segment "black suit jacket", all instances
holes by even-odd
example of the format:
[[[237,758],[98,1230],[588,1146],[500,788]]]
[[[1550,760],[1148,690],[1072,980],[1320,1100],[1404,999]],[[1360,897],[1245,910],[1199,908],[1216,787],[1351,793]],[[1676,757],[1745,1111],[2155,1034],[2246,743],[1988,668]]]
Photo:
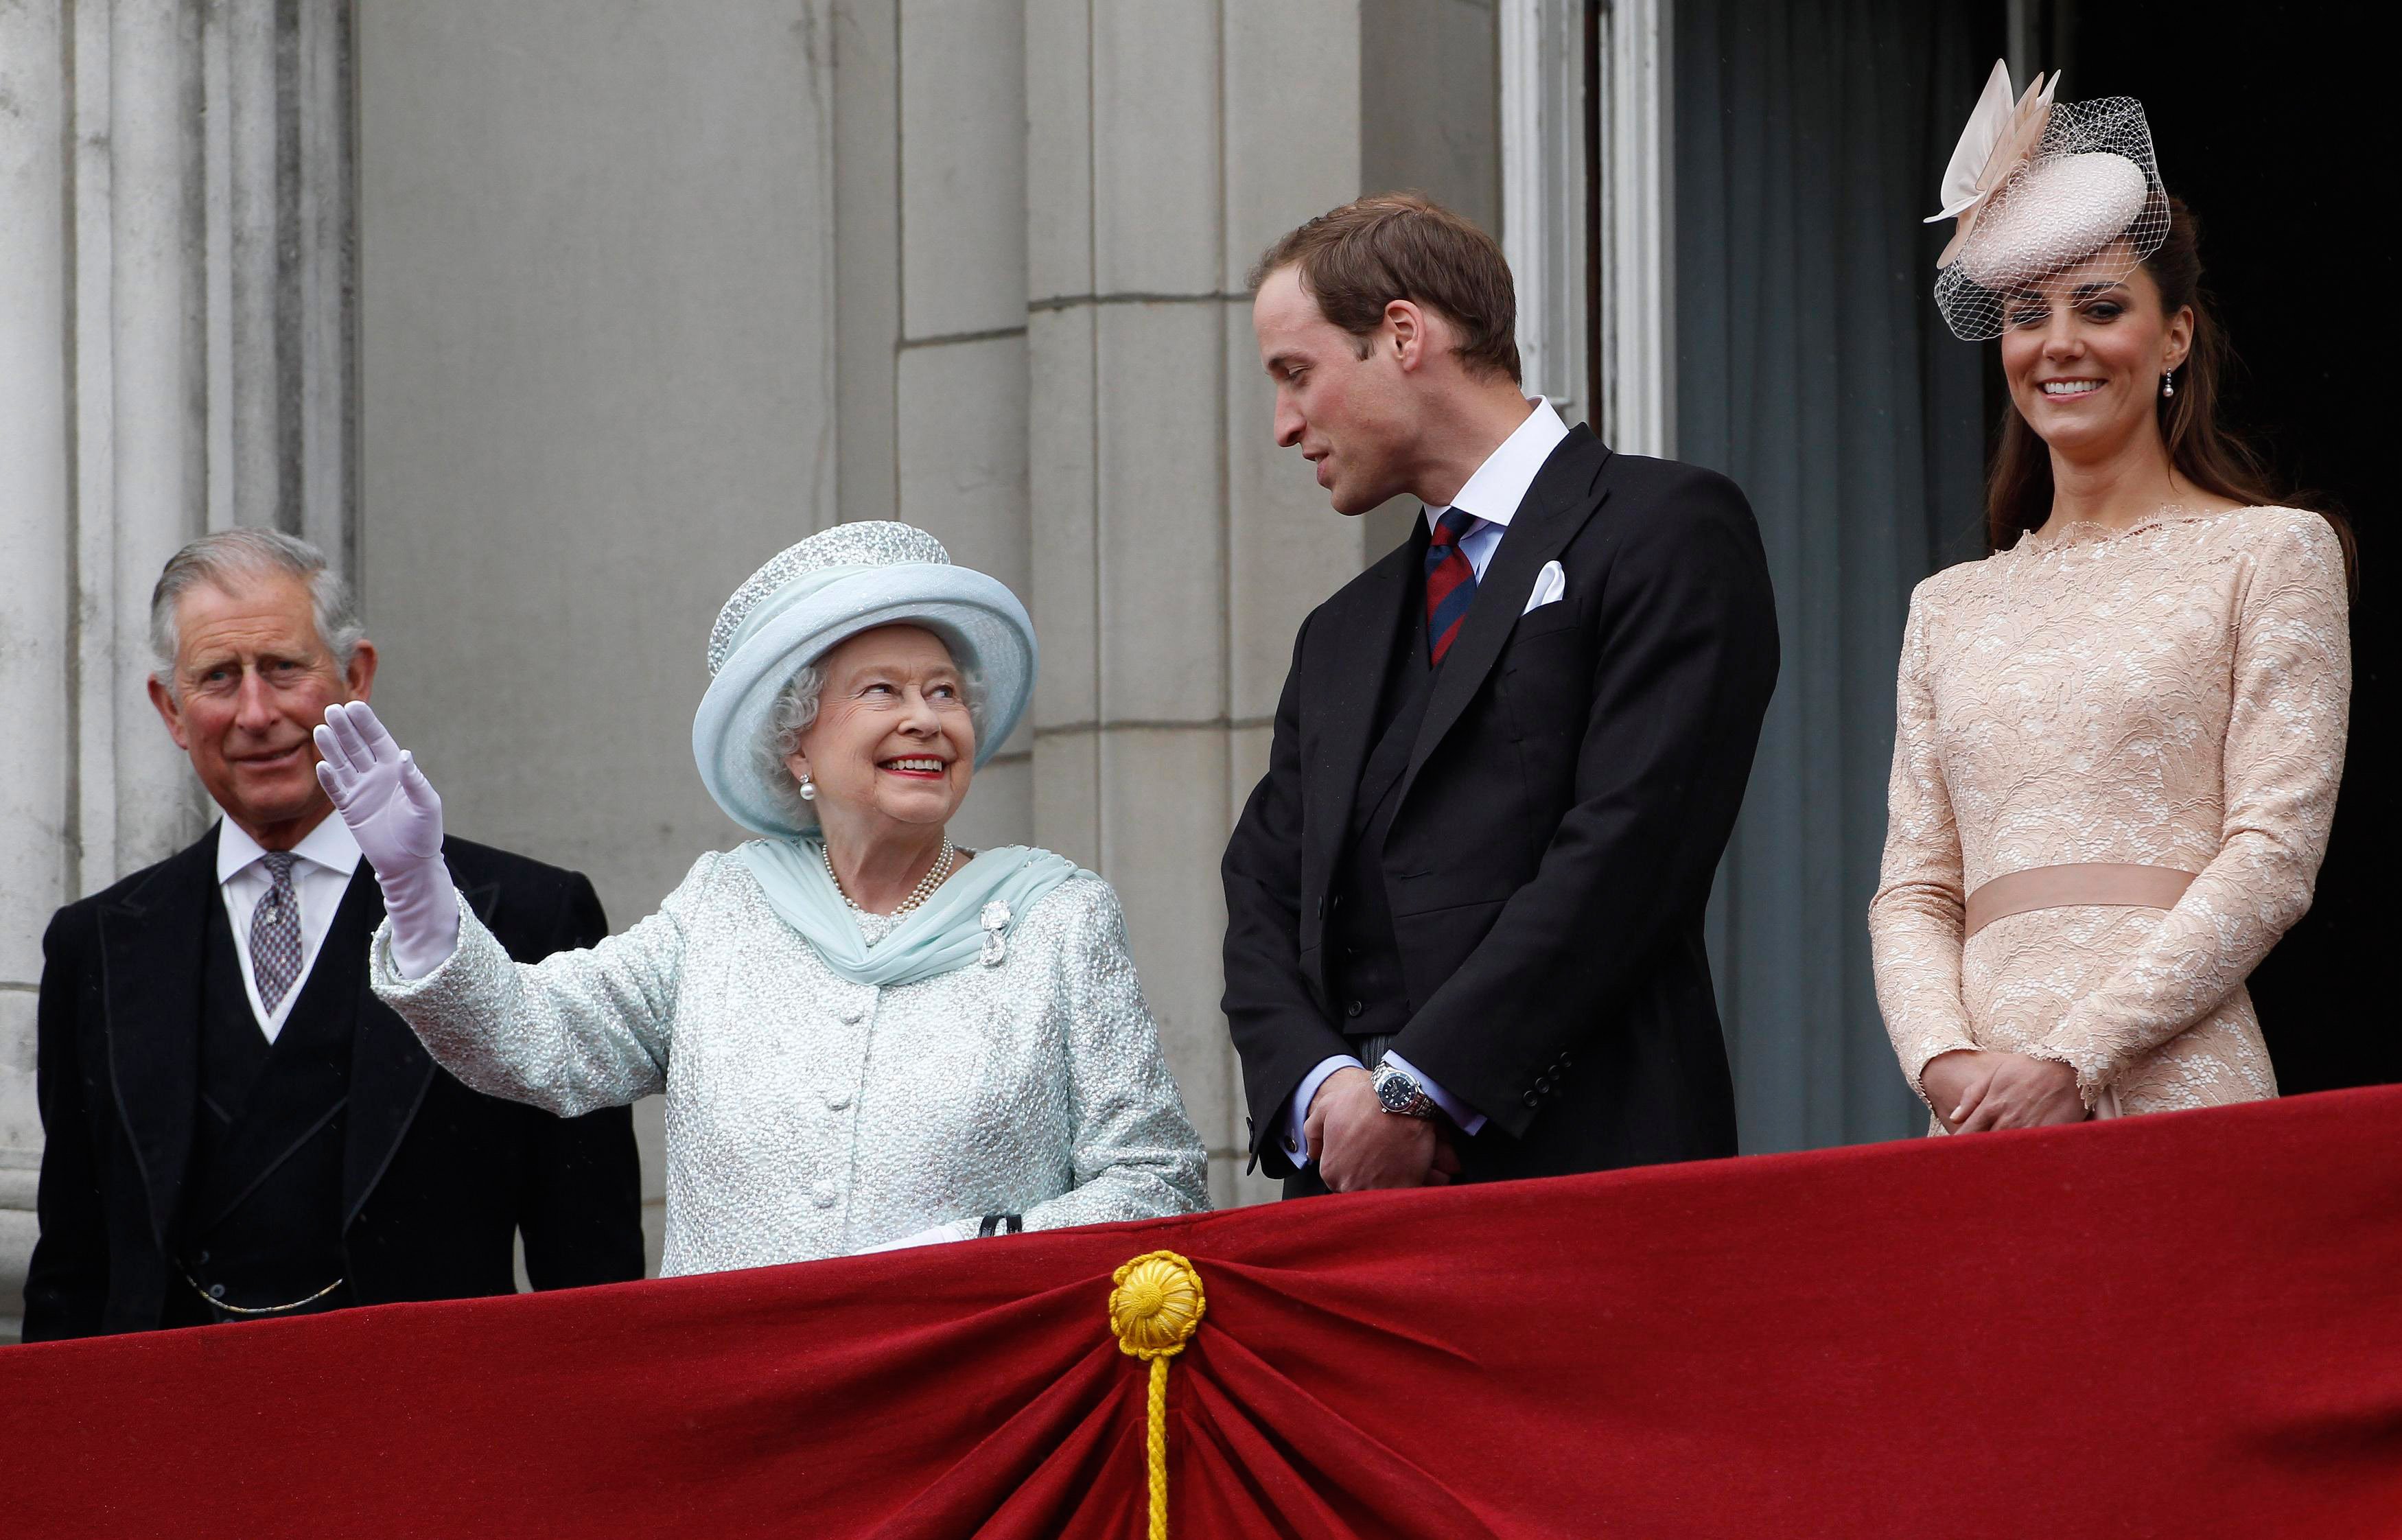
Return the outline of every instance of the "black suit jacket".
[[[1490,1121],[1460,1148],[1470,1179],[1548,1175],[1734,1153],[1732,1090],[1703,942],[1704,906],[1740,804],[1778,664],[1777,627],[1764,556],[1749,504],[1730,480],[1690,465],[1616,454],[1580,425],[1547,460],[1500,542],[1436,681],[1384,845],[1383,875],[1413,1012],[1390,1047]],[[1249,799],[1222,865],[1228,908],[1223,1008],[1244,1068],[1254,1152],[1272,1176],[1290,1173],[1278,1136],[1288,1098],[1317,1062],[1348,1051],[1322,956],[1327,902],[1370,743],[1377,694],[1392,648],[1421,645],[1423,520],[1411,539],[1316,609],[1302,626],[1274,725],[1270,768]],[[1564,598],[1521,616],[1542,566],[1556,559],[1567,574]]]
[[[40,1231],[25,1283],[24,1340],[31,1341],[158,1327],[173,1272],[169,1251],[196,1118],[200,965],[218,835],[214,829],[189,848],[55,914],[46,935],[37,1031],[37,1093],[46,1135],[37,1202]],[[366,972],[369,940],[384,914],[380,887],[363,861],[317,955],[311,982],[331,969],[356,1008],[343,1159],[343,1240],[352,1297],[359,1304],[513,1292],[515,1235],[522,1230],[528,1275],[538,1288],[634,1280],[643,1273],[638,1157],[626,1107],[569,1120],[470,1091],[435,1065],[405,1023],[371,995]],[[529,961],[601,939],[606,921],[586,877],[454,838],[443,853],[461,892],[513,956]]]

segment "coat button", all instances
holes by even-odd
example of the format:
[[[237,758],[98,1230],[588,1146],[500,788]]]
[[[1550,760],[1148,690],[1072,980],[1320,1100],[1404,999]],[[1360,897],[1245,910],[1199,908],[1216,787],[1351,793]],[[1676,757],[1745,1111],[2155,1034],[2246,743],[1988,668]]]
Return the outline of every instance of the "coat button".
[[[1357,999],[1349,1001],[1345,1011],[1347,1016],[1355,1018],[1362,1014],[1364,1008],[1363,1002]]]
[[[196,1258],[196,1263],[202,1265],[207,1264],[211,1258],[211,1253],[205,1249],[198,1251]]]
[[[839,1019],[846,1024],[856,1024],[861,1022],[864,1014],[863,1009],[856,1004],[844,1006],[838,1012]]]
[[[829,1111],[839,1112],[846,1110],[850,1104],[851,1099],[849,1093],[844,1092],[835,1092],[826,1094],[825,1104]]]
[[[1536,1091],[1530,1090],[1523,1093],[1522,1100],[1524,1105],[1530,1108],[1538,1107],[1542,1097]]]
[[[829,1184],[820,1184],[814,1189],[812,1199],[815,1206],[821,1209],[831,1208],[835,1204],[837,1195],[834,1188]]]
[[[213,1299],[222,1299],[225,1293],[225,1286],[221,1284],[210,1285],[209,1293]]]

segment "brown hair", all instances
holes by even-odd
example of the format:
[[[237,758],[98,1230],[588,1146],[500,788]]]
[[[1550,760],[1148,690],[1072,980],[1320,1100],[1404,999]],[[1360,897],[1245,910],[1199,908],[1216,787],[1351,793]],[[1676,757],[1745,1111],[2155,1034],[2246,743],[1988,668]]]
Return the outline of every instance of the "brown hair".
[[[2195,323],[2189,352],[2176,372],[2176,394],[2155,398],[2157,421],[2175,474],[2209,492],[2250,505],[2310,506],[2275,481],[2262,454],[2221,419],[2223,375],[2235,359],[2202,283],[2199,222],[2180,199],[2167,196],[2168,231],[2160,248],[2142,263],[2159,289],[2164,316],[2190,305]],[[2049,518],[2055,492],[2049,449],[2013,404],[2005,412],[1985,493],[1988,550],[2005,549]],[[2323,509],[2312,509],[2329,520],[2342,547],[2349,580],[2357,565],[2352,531],[2343,517]]]
[[[1369,337],[1382,324],[1387,305],[1402,298],[1440,311],[1460,331],[1456,356],[1474,374],[1505,373],[1513,382],[1523,378],[1514,335],[1514,284],[1498,243],[1467,219],[1413,191],[1367,196],[1311,219],[1277,241],[1251,269],[1247,284],[1253,294],[1269,276],[1290,265],[1328,320],[1354,337],[1360,356],[1367,356]]]

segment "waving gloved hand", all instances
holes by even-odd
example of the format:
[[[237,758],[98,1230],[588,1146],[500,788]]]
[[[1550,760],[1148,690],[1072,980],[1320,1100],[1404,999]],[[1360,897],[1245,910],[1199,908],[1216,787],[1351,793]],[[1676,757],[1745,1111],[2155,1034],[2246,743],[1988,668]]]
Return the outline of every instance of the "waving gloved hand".
[[[321,759],[315,775],[376,873],[393,928],[391,954],[403,977],[421,977],[447,960],[457,946],[458,918],[454,887],[442,857],[441,800],[407,751],[401,749],[366,704],[332,704],[312,736]]]

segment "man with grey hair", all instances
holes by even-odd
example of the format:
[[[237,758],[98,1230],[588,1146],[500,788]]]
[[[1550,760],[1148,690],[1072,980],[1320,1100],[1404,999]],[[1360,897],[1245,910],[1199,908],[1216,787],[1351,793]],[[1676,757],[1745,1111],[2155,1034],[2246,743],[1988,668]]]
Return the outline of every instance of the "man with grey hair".
[[[38,1011],[38,1094],[46,1138],[38,1197],[40,1233],[25,1284],[24,1339],[34,1341],[311,1313],[345,1305],[511,1292],[517,1238],[537,1287],[635,1279],[642,1271],[638,1162],[627,1109],[570,1120],[471,1092],[432,1063],[409,1029],[367,989],[367,942],[384,915],[380,888],[317,781],[311,731],[331,704],[368,698],[379,665],[347,586],[312,545],[275,530],[232,529],[195,540],[168,561],[152,597],[153,705],[224,817],[190,847],[58,913],[48,931]],[[458,888],[513,954],[530,962],[607,934],[597,895],[584,876],[454,838],[443,849]]]

